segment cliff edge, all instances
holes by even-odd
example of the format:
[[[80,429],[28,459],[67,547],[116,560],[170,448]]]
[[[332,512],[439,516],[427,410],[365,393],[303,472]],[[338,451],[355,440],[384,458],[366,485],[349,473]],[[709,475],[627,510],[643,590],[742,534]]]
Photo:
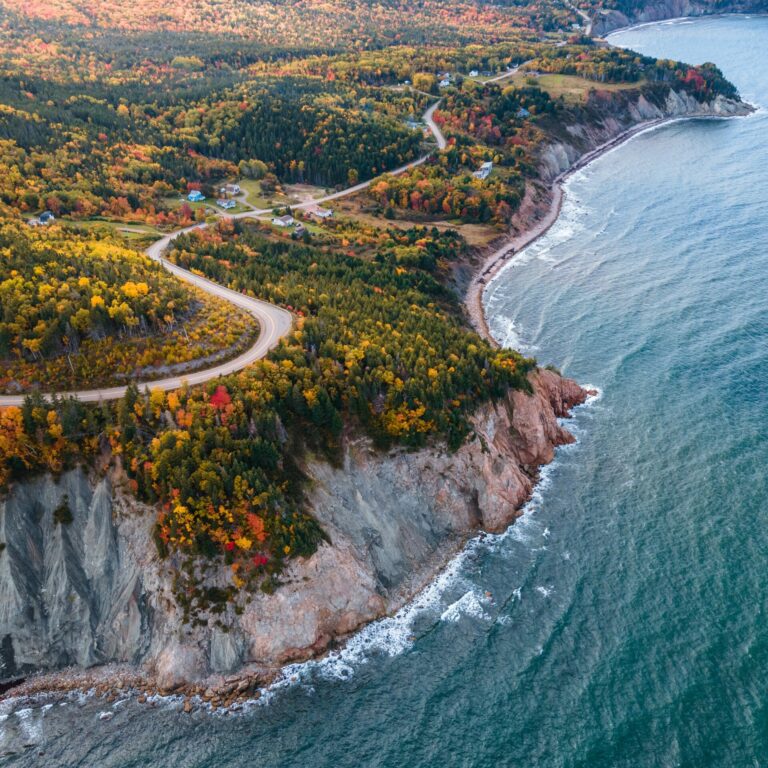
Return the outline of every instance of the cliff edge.
[[[763,0],[740,0],[725,3],[708,0],[653,0],[639,4],[634,8],[628,8],[625,12],[617,9],[603,9],[592,16],[592,34],[598,37],[602,37],[620,29],[633,25],[686,17],[698,17],[708,15],[751,12],[762,13],[768,11],[768,4]]]
[[[329,537],[311,558],[292,561],[275,593],[250,595],[238,606],[228,605],[222,614],[203,616],[203,625],[186,625],[172,595],[173,561],[161,561],[151,536],[156,513],[122,492],[115,473],[92,482],[81,469],[16,484],[0,506],[0,540],[6,544],[0,556],[0,676],[5,679],[72,665],[82,668],[124,661],[140,669],[148,684],[161,690],[177,690],[190,684],[221,686],[234,675],[264,679],[284,662],[312,657],[366,623],[394,611],[433,577],[441,565],[476,530],[500,531],[513,521],[534,487],[540,466],[552,460],[556,447],[574,440],[557,421],[586,399],[587,393],[573,382],[545,369],[531,374],[532,393],[512,392],[506,400],[480,407],[473,421],[474,434],[455,454],[436,448],[381,454],[364,438],[347,445],[342,468],[314,459],[307,463],[309,506]],[[206,582],[211,586],[226,584],[230,569],[206,567]],[[55,512],[66,498],[72,521],[58,523]],[[51,687],[44,677],[36,684]]]

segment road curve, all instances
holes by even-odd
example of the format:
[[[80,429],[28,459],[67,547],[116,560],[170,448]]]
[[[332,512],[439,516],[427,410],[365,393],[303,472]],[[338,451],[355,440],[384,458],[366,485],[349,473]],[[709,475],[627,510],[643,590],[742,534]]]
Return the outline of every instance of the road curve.
[[[193,385],[201,384],[216,378],[237,372],[265,356],[291,329],[293,317],[290,312],[279,307],[239,293],[173,264],[162,256],[165,250],[176,237],[197,228],[204,228],[204,224],[177,231],[158,240],[147,249],[147,255],[160,263],[169,271],[181,279],[213,295],[220,297],[245,310],[255,317],[260,327],[259,335],[254,345],[235,358],[216,366],[173,377],[136,383],[139,388],[147,387],[168,391],[181,388],[184,384]],[[119,399],[126,393],[127,385],[97,389],[55,393],[62,397],[73,396],[84,402],[99,402]],[[0,407],[21,406],[24,400],[24,395],[1,395]]]
[[[172,242],[179,236],[197,229],[204,229],[207,225],[203,223],[180,229],[161,238],[148,247],[145,253],[174,275],[212,295],[217,296],[250,313],[259,322],[260,332],[255,344],[236,358],[216,366],[178,376],[155,380],[135,382],[140,389],[147,387],[167,391],[178,389],[184,385],[198,385],[239,371],[265,356],[292,329],[293,317],[290,312],[277,306],[245,295],[221,285],[172,263],[163,255]],[[74,397],[84,402],[96,402],[118,400],[126,393],[127,385],[97,389],[46,393],[45,395],[55,394],[61,397]],[[370,180],[323,197],[292,206],[291,209],[304,209],[350,195],[367,188],[372,184]],[[423,119],[436,141],[438,149],[444,149],[448,143],[433,119],[434,113],[440,103],[439,99],[425,112]],[[271,209],[258,209],[237,214],[220,214],[220,218],[233,219],[255,218],[270,213]],[[390,172],[389,175],[397,175],[422,164],[431,156],[430,152]],[[26,395],[0,395],[0,407],[21,406]]]

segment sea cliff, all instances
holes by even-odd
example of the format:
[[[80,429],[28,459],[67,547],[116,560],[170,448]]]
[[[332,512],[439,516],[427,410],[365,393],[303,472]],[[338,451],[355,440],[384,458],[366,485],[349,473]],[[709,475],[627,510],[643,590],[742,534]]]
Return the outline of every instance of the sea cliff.
[[[592,33],[596,36],[604,36],[619,29],[632,25],[685,17],[697,17],[718,14],[754,12],[767,12],[768,4],[763,0],[739,0],[735,2],[715,3],[704,0],[653,0],[641,4],[639,7],[624,12],[614,9],[601,10],[592,18]]]
[[[553,459],[555,448],[573,439],[557,420],[586,399],[588,392],[553,372],[539,369],[530,376],[531,393],[512,391],[504,401],[481,405],[473,417],[471,438],[454,454],[438,444],[415,452],[375,450],[367,438],[348,439],[339,467],[317,458],[306,459],[307,508],[321,524],[327,539],[310,558],[292,560],[274,592],[253,594],[187,624],[174,596],[174,576],[181,563],[161,559],[151,535],[157,511],[138,503],[125,488],[119,467],[97,476],[80,469],[15,484],[0,505],[0,679],[9,679],[71,667],[82,670],[123,663],[106,671],[106,687],[128,675],[132,683],[154,690],[204,693],[210,702],[225,703],[274,675],[281,664],[318,655],[366,623],[397,610],[428,581],[475,530],[501,531],[514,520],[535,486],[540,467]],[[720,97],[703,105],[687,93],[668,90],[653,92],[631,91],[607,97],[597,92],[589,98],[582,121],[562,126],[538,156],[539,180],[531,184],[515,223],[517,230],[488,260],[470,287],[467,302],[477,327],[489,336],[482,312],[482,286],[509,255],[543,232],[557,218],[561,178],[640,128],[680,117],[747,114],[749,106]],[[34,678],[20,690],[48,689],[59,685],[88,687],[92,678],[76,671],[62,676]],[[231,578],[230,569],[200,562],[199,571],[209,588],[222,587]]]
[[[533,489],[540,466],[552,460],[555,448],[573,439],[557,421],[588,396],[578,385],[546,369],[531,374],[532,394],[516,391],[503,401],[482,406],[474,417],[472,438],[453,454],[439,448],[382,454],[363,438],[348,444],[340,468],[312,458],[304,468],[309,478],[308,505],[329,537],[310,558],[293,561],[274,594],[256,594],[193,627],[186,624],[172,596],[173,561],[161,560],[151,536],[155,513],[122,491],[119,471],[94,479],[80,469],[15,484],[0,506],[0,538],[6,545],[0,557],[0,655],[4,679],[73,666],[81,669],[122,661],[132,676],[153,690],[194,690],[232,688],[232,681],[265,680],[286,662],[316,655],[364,624],[400,608],[476,529],[499,531],[512,522]],[[32,679],[24,690],[88,684],[88,676],[69,675]],[[228,578],[226,568],[208,568],[205,582],[213,587]],[[56,522],[55,513],[65,499],[72,514],[71,522]]]
[[[551,129],[552,140],[544,144],[535,158],[539,177],[527,183],[524,199],[512,220],[509,232],[485,250],[472,268],[473,276],[462,289],[469,320],[478,333],[494,342],[485,316],[483,294],[487,285],[511,258],[547,232],[557,219],[562,202],[562,184],[568,176],[639,132],[679,119],[737,117],[751,114],[755,107],[743,101],[718,96],[707,102],[701,102],[688,92],[664,87],[657,89],[636,89],[613,93],[601,91],[596,87],[588,98],[580,119]]]

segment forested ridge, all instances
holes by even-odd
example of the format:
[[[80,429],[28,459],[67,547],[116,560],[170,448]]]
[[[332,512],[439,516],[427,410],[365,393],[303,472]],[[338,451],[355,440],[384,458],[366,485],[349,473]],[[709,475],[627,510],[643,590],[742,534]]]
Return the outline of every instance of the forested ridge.
[[[363,430],[381,449],[398,444],[417,448],[437,439],[456,449],[471,431],[470,417],[479,402],[503,396],[509,388],[528,388],[527,375],[534,363],[509,350],[497,350],[461,325],[456,297],[432,277],[462,247],[460,239],[433,231],[391,232],[381,238],[381,253],[373,260],[344,255],[335,249],[274,241],[256,225],[244,224],[233,234],[217,229],[179,238],[171,258],[233,287],[292,308],[301,317],[296,330],[271,356],[240,373],[201,387],[171,393],[130,391],[116,406],[93,408],[69,400],[48,404],[32,396],[23,408],[5,408],[0,414],[1,481],[7,483],[36,469],[59,470],[81,459],[89,459],[106,448],[119,457],[139,498],[161,505],[156,541],[164,553],[169,547],[188,558],[191,570],[194,555],[221,555],[233,565],[233,589],[248,584],[270,585],[286,557],[311,551],[322,535],[314,520],[303,513],[303,491],[296,459],[310,449],[333,461],[339,458],[345,429]],[[191,610],[209,605],[205,594],[196,589],[192,579],[179,593]]]

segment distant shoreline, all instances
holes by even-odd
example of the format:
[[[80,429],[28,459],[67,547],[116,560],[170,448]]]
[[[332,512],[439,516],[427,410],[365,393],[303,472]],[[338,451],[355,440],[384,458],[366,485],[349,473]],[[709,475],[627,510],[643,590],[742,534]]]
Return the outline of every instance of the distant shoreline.
[[[600,38],[610,43],[608,38],[613,35],[650,26],[688,22],[693,23],[700,20],[727,18],[731,17],[746,18],[755,16],[760,17],[768,17],[768,13],[756,11],[726,11],[718,13],[707,13],[695,15],[669,17],[655,20],[641,21],[632,22],[623,26],[612,29]]]

